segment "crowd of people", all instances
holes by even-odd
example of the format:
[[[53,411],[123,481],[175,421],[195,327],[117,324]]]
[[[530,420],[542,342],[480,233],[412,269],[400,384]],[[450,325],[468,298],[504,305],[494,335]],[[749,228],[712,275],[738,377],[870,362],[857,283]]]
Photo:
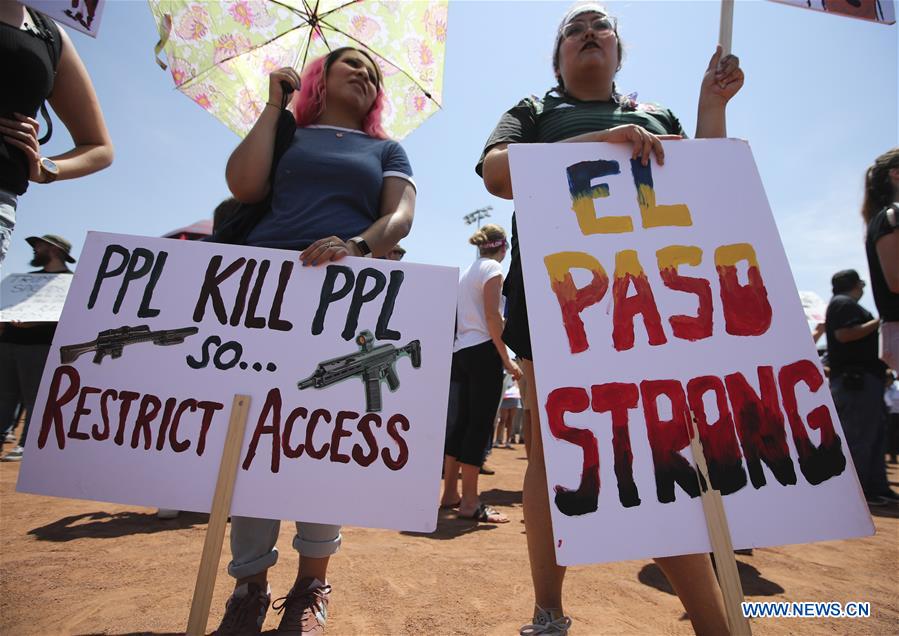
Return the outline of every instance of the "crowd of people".
[[[217,209],[212,241],[297,251],[304,265],[317,266],[351,256],[402,259],[405,252],[399,244],[412,230],[416,197],[412,168],[401,145],[387,137],[381,125],[385,95],[381,68],[364,49],[346,47],[307,63],[301,74],[292,68],[277,69],[269,76],[268,99],[252,129],[229,157],[225,178],[234,198]],[[535,604],[532,617],[521,634],[565,634],[572,625],[561,597],[566,570],[556,563],[535,387],[532,343],[515,217],[509,237],[499,225],[484,225],[469,239],[479,256],[460,276],[440,506],[476,523],[506,524],[510,519],[480,498],[479,479],[491,450],[525,440],[528,461],[523,487],[524,514]],[[90,79],[65,33],[38,13],[15,2],[0,3],[0,55],[26,55],[40,60],[40,72],[16,73],[4,63],[0,111],[0,261],[12,233],[17,202],[30,184],[83,176],[109,165],[113,150]],[[622,41],[615,18],[597,3],[583,3],[563,15],[550,50],[556,83],[541,97],[527,97],[502,114],[474,167],[490,194],[512,200],[509,144],[603,142],[630,144],[635,160],[665,162],[662,140],[686,137],[678,118],[667,108],[639,103],[619,93],[614,80],[622,64]],[[836,273],[826,322],[831,388],[862,487],[871,506],[898,499],[885,480],[887,410],[884,395],[887,368],[899,368],[899,149],[879,157],[868,173],[863,215],[867,226],[867,252],[878,320],[858,304],[865,282],[852,270]],[[282,614],[278,633],[323,634],[331,592],[327,565],[343,541],[340,526],[297,521],[293,547],[299,555],[294,585],[273,603],[267,572],[278,560],[279,521],[232,516],[230,573],[235,583],[216,634],[259,634],[269,607]],[[0,425],[7,434],[20,403],[30,415],[54,325],[6,325],[0,340]],[[708,554],[659,558],[657,562],[681,600],[697,634],[727,634],[724,606]],[[745,77],[737,59],[716,49],[699,85],[696,137],[726,137],[726,105],[741,88]],[[74,139],[75,148],[57,157],[41,157],[36,112],[47,98]],[[39,271],[69,273],[71,245],[59,236],[29,237]],[[19,444],[6,458],[21,458],[28,426],[26,417]],[[892,381],[887,390],[896,414],[899,386]],[[508,254],[511,264],[504,280],[502,263]],[[313,507],[317,489],[304,494]]]
[[[874,302],[880,317],[876,318],[860,304],[866,284],[857,271],[850,269],[837,272],[832,277],[832,297],[828,305],[824,324],[827,337],[826,367],[828,371],[831,391],[859,480],[869,506],[879,507],[899,502],[899,495],[890,488],[887,478],[885,458],[888,453],[895,463],[897,451],[896,438],[899,433],[895,416],[895,379],[899,366],[899,148],[895,148],[878,157],[866,173],[862,215],[865,226],[865,245]]]

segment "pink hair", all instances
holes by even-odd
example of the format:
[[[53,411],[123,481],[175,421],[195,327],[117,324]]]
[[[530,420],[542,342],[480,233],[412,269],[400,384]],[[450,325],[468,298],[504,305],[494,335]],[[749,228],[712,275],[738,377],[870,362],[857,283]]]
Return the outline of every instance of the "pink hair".
[[[293,98],[293,110],[297,126],[302,127],[314,124],[324,111],[326,98],[325,65],[328,57],[336,52],[317,58],[306,65],[301,75],[301,87],[299,93]],[[369,136],[380,139],[390,138],[382,128],[381,117],[384,109],[386,97],[378,68],[379,85],[374,103],[364,119],[362,125],[363,131]],[[332,62],[340,58],[343,50],[339,50],[339,54]]]

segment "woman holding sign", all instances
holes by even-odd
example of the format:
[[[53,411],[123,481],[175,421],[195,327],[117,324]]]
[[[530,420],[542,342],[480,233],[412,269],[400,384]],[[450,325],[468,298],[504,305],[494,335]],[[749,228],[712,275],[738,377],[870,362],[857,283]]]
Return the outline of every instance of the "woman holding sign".
[[[511,200],[512,190],[508,152],[509,143],[602,142],[627,143],[633,146],[633,156],[647,166],[652,156],[662,165],[665,153],[660,140],[681,138],[685,134],[676,116],[668,109],[637,102],[617,92],[614,79],[621,66],[622,46],[615,19],[600,5],[586,2],[569,11],[559,25],[553,51],[553,68],[558,84],[541,99],[526,98],[505,113],[489,139],[476,169],[491,194]],[[532,448],[524,483],[525,520],[535,600],[533,623],[522,628],[521,634],[566,634],[572,620],[563,611],[562,590],[565,568],[556,564],[540,428],[536,420],[531,432]],[[722,634],[728,631],[722,600],[707,554],[664,558],[656,560],[684,604],[697,634]],[[743,73],[735,56],[723,55],[720,46],[711,58],[700,89],[696,137],[725,137],[725,106],[743,85]],[[512,261],[504,290],[509,308],[503,339],[522,360],[522,368],[529,389],[527,408],[538,414],[530,337],[516,226],[513,216]]]
[[[380,124],[384,98],[380,68],[367,53],[353,48],[340,48],[306,65],[302,78],[290,67],[270,74],[269,99],[254,127],[231,155],[225,172],[230,190],[248,208],[237,212],[229,239],[246,245],[299,250],[303,265],[315,266],[350,256],[383,255],[410,232],[416,192],[407,156],[398,143],[388,139]],[[266,571],[278,560],[276,545],[280,521],[234,516],[231,522],[232,559],[227,570],[238,581],[217,634],[260,634],[270,599]],[[272,607],[283,613],[277,633],[323,634],[330,591],[326,575],[330,556],[338,550],[341,541],[340,526],[297,521],[293,547],[301,554],[296,580],[290,592]],[[328,495],[319,488],[308,490],[308,505],[314,508],[317,497]],[[298,91],[292,116],[284,110],[290,91]]]

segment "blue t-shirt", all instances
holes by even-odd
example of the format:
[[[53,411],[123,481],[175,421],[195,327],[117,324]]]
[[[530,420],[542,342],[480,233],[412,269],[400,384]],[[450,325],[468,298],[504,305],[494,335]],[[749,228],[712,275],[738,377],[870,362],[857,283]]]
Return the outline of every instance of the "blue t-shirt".
[[[246,245],[286,249],[304,249],[314,241],[333,234],[344,240],[357,236],[369,228],[380,216],[380,200],[384,177],[397,176],[412,181],[412,170],[404,150],[396,141],[373,138],[360,131],[329,126],[311,126],[297,129],[293,139],[278,165],[274,179],[271,212],[263,217],[248,236]]]

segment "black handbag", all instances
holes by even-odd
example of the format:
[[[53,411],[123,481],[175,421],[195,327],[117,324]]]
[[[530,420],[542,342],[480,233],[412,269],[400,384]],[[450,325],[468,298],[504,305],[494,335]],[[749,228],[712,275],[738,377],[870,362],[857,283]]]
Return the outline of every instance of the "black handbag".
[[[269,177],[269,191],[265,198],[258,202],[252,203],[241,203],[233,215],[216,228],[207,241],[211,242],[240,245],[245,243],[250,233],[264,216],[270,212],[272,202],[274,175],[281,158],[292,142],[296,129],[296,124],[293,114],[284,108],[280,114],[277,126],[273,156]]]

